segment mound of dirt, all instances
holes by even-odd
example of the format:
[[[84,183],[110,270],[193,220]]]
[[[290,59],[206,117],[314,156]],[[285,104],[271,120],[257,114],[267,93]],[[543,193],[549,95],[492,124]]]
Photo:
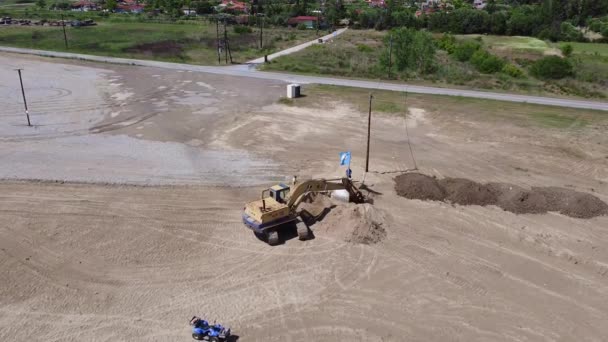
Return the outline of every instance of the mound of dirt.
[[[429,200],[440,201],[444,200],[446,196],[444,189],[439,184],[435,178],[419,173],[408,173],[397,176],[395,179],[396,184],[395,187],[398,195],[412,199]]]
[[[608,204],[605,203],[598,198],[590,194],[579,192],[569,189],[554,187],[535,187],[531,190],[542,194],[546,199],[548,203],[549,211],[559,211],[561,214],[577,218],[591,218],[608,214]]]
[[[303,211],[304,215],[309,214],[315,218],[308,217],[307,222],[316,235],[330,237],[343,240],[347,242],[367,244],[373,244],[382,241],[386,236],[386,231],[384,225],[384,217],[369,203],[361,204],[334,202],[326,196],[318,195],[301,204],[299,208]]]
[[[546,213],[548,205],[547,201],[543,195],[534,191],[526,190],[520,187],[514,185],[503,183],[490,183],[485,186],[496,195],[496,205],[504,210],[518,214],[537,214]]]
[[[550,212],[559,212],[564,215],[577,218],[592,218],[597,216],[608,215],[608,205],[593,195],[563,188],[553,187],[533,187],[530,191],[508,183],[497,183],[481,184],[467,179],[457,178],[447,178],[439,180],[428,176],[416,173],[401,175],[395,178],[397,194],[410,199],[431,200],[439,200],[462,205],[478,205],[482,206],[495,205],[507,211],[519,214],[538,214]]]
[[[446,178],[438,181],[439,186],[442,187],[446,195],[445,200],[450,202],[462,205],[478,205],[482,206],[496,204],[497,199],[496,193],[486,186],[467,179],[459,178]]]

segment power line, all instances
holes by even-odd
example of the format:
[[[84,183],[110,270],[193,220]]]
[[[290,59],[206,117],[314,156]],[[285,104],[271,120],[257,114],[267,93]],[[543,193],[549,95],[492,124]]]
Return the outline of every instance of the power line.
[[[407,142],[412,160],[414,164],[414,170],[418,170],[417,164],[414,155],[413,150],[411,144],[408,127],[407,124],[407,114],[408,110],[407,105],[407,92],[408,91],[404,92],[404,105],[405,109],[404,122],[407,141]]]

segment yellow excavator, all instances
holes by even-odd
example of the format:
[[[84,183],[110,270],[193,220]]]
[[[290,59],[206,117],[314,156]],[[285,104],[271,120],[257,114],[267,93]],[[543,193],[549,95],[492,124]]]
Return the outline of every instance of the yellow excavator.
[[[245,225],[254,231],[257,236],[271,245],[277,245],[279,241],[279,230],[295,223],[298,236],[301,241],[310,238],[310,231],[297,209],[302,200],[309,194],[327,192],[337,190],[347,190],[350,202],[361,203],[366,199],[350,178],[322,179],[315,179],[298,182],[295,176],[291,186],[280,183],[262,191],[261,199],[247,203],[242,214],[242,218]]]

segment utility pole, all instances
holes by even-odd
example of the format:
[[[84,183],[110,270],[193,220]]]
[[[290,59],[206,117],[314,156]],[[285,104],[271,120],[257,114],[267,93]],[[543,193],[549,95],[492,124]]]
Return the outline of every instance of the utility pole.
[[[24,103],[28,126],[32,127],[31,126],[31,125],[27,103],[25,95],[24,89],[21,72],[24,69],[15,69],[18,71],[20,82],[22,92]]]
[[[373,96],[370,92],[369,99],[369,107],[368,122],[367,143],[366,161],[365,172],[369,172],[369,159],[370,145],[371,125],[371,118],[372,102]]]
[[[228,46],[227,27],[227,21],[224,17],[224,41],[225,59],[225,63],[228,64]]]
[[[218,60],[218,64],[221,64],[221,54],[219,30],[219,17],[216,17],[216,25],[217,43],[217,48]]]
[[[392,59],[392,33],[389,37],[389,57],[388,74],[388,79],[392,78],[391,77]]]
[[[259,12],[256,14],[258,17],[260,29],[260,38],[259,42],[260,50],[264,49],[263,48],[263,34],[264,18],[264,14]]]
[[[63,30],[64,40],[66,49],[69,49],[68,44],[67,36],[66,31],[64,17],[64,16],[62,11],[61,16]]]
[[[317,12],[317,23],[316,32],[317,38],[319,35],[320,20],[321,10],[321,0],[319,2],[319,10]]]

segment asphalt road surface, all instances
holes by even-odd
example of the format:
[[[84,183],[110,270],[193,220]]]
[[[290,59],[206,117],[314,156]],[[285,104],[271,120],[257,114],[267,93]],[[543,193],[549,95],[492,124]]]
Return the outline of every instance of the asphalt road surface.
[[[290,83],[310,84],[314,83],[332,85],[396,91],[404,91],[413,93],[454,96],[536,104],[596,110],[608,111],[608,102],[567,99],[511,94],[459,89],[418,86],[399,83],[357,80],[342,78],[311,76],[269,72],[260,72],[255,69],[255,64],[248,64],[224,67],[195,65],[155,61],[109,57],[70,53],[7,47],[0,47],[0,51],[7,52],[53,57],[76,59],[99,62],[133,65],[146,66],[177,70],[246,77],[282,81]]]

